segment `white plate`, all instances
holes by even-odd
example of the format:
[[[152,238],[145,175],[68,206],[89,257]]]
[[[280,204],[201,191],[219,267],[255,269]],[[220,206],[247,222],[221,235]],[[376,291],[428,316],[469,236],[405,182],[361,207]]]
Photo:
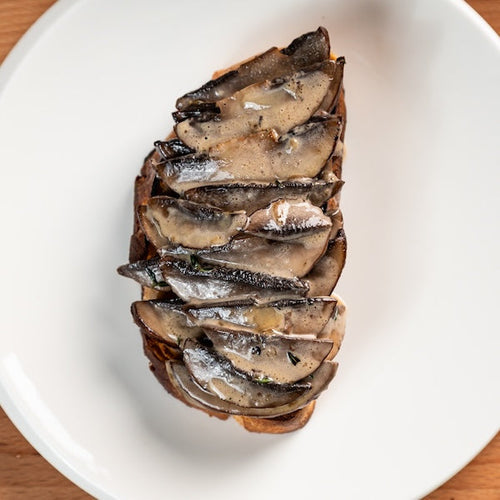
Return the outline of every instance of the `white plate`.
[[[268,0],[195,2],[66,0],[57,4],[25,37],[1,68],[0,124],[1,206],[4,217],[0,255],[2,283],[1,405],[34,446],[64,474],[96,497],[125,499],[278,498],[290,500],[308,497],[412,499],[432,490],[466,464],[495,433],[500,420],[498,307],[499,205],[500,51],[497,37],[465,4],[445,0],[397,1]],[[320,24],[329,28],[336,53],[345,55],[348,120],[343,207],[349,244],[348,264],[338,288],[350,307],[347,336],[339,357],[340,370],[329,391],[321,396],[311,422],[299,433],[277,436],[249,434],[232,421],[224,423],[189,409],[166,394],[149,372],[138,332],[129,316],[129,304],[140,295],[137,286],[114,272],[127,258],[134,176],[153,141],[169,132],[175,97],[207,80],[211,72],[275,44],[282,44]]]

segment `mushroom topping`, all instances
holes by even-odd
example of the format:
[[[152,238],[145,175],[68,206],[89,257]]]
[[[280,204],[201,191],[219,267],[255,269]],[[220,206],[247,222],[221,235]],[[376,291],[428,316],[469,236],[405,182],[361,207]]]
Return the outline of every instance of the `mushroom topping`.
[[[329,231],[332,225],[332,221],[320,208],[315,206],[308,202],[298,201],[290,201],[282,199],[272,203],[267,208],[256,211],[250,218],[245,232],[258,236],[277,241],[284,241],[302,237],[307,233],[325,230]]]
[[[177,389],[186,399],[191,405],[234,415],[240,415],[264,418],[270,418],[277,417],[291,413],[302,408],[318,397],[321,392],[326,389],[333,378],[338,367],[337,363],[326,361],[322,363],[316,372],[314,372],[310,378],[310,389],[304,392],[291,402],[280,406],[268,407],[243,407],[228,401],[223,400],[211,393],[203,389],[196,383],[192,379],[185,365],[181,363],[173,361],[167,361],[166,364],[167,373],[173,384]]]
[[[265,334],[279,332],[287,334],[315,336],[321,333],[335,310],[336,299],[329,297],[316,297],[304,299],[285,299],[264,303],[257,303],[248,300],[217,304],[204,304],[188,307],[186,311],[196,324],[203,326],[233,328],[236,326]]]
[[[341,189],[343,181],[336,179],[327,182],[308,178],[291,181],[274,182],[270,184],[245,183],[223,184],[193,188],[184,192],[184,196],[189,200],[199,203],[206,204],[228,211],[246,210],[247,214],[251,214],[257,210],[266,206],[270,203],[279,199],[296,199],[310,202],[317,206],[321,206]]]
[[[347,245],[344,231],[340,229],[335,239],[329,241],[327,247],[326,252],[316,264],[312,270],[305,278],[309,286],[309,291],[308,296],[312,297],[324,295],[330,295],[338,280],[345,264]]]
[[[237,69],[226,73],[214,80],[208,82],[198,89],[188,93],[177,100],[176,107],[180,110],[199,106],[203,102],[217,101],[230,96],[235,92],[256,82],[276,78],[283,75],[292,73],[298,70],[329,58],[330,52],[330,45],[327,31],[321,27],[314,32],[307,33],[296,39],[287,47],[281,51],[276,48],[272,48],[265,52],[240,65]]]
[[[344,337],[346,321],[346,305],[338,295],[332,294],[332,298],[335,298],[336,304],[334,311],[330,318],[318,336],[318,338],[325,339],[329,339],[333,341],[334,346],[332,350],[329,354],[326,359],[330,360],[335,357],[342,343]]]
[[[327,92],[319,108],[321,110],[328,112],[332,112],[336,108],[339,98],[340,93],[342,88],[343,74],[345,59],[344,57],[338,57],[335,61],[335,65],[334,70],[332,75],[332,79]]]
[[[224,212],[219,209],[183,200],[162,196],[149,198],[146,203],[138,208],[138,216],[142,227],[148,239],[153,243],[156,248],[176,244],[197,248],[206,248],[224,245],[246,225],[247,218],[244,212]]]
[[[169,259],[161,262],[161,271],[166,282],[171,286],[173,291],[182,299],[187,302],[198,302],[219,300],[228,298],[239,299],[252,298],[258,300],[268,300],[272,298],[290,298],[304,296],[308,290],[308,286],[298,278],[288,278],[277,277],[262,273],[254,273],[239,269],[232,269],[219,266],[208,266],[201,263],[194,257],[190,263],[177,259]]]
[[[315,263],[323,254],[326,248],[332,222],[319,208],[305,202],[297,202],[280,200],[271,204],[267,209],[254,213],[248,225],[252,232],[266,237],[252,236],[235,239],[225,246],[208,250],[200,250],[184,247],[164,247],[159,250],[161,256],[182,256],[186,259],[195,255],[202,264],[214,264],[289,278],[301,277],[308,273]]]
[[[216,104],[212,102],[199,102],[183,110],[172,113],[172,115],[175,121],[178,122],[182,121],[188,118],[193,118],[200,122],[207,121],[216,118],[220,112],[220,108]]]
[[[204,250],[197,250],[184,247],[169,248],[165,247],[159,250],[161,257],[177,257],[188,259],[194,257],[201,266],[208,268],[214,265],[285,278],[299,278],[307,274],[325,251],[328,242],[329,226],[315,231],[311,231],[304,236],[298,238],[280,241],[251,236],[239,239],[234,239],[227,245],[218,249]]]
[[[132,304],[132,314],[135,321],[138,326],[149,334],[161,338],[171,345],[180,347],[187,338],[199,338],[203,333],[202,329],[192,322],[182,307],[182,303],[178,301],[163,301],[155,300],[153,301],[137,301]]]
[[[287,299],[264,303],[257,303],[254,299],[233,300],[226,302],[205,303],[194,305],[186,305],[177,299],[169,300],[146,300],[134,302],[132,306],[132,314],[137,325],[148,334],[162,339],[174,346],[181,346],[186,338],[199,338],[203,333],[203,328],[218,329],[245,329],[251,332],[263,334],[279,333],[331,339],[335,340],[338,336],[329,333],[331,329],[339,330],[338,322],[330,322],[337,303],[334,297],[318,297],[311,299]]]
[[[155,168],[159,177],[172,189],[181,195],[187,190],[201,186],[246,181],[265,183],[301,178],[313,178],[321,171],[334,149],[342,128],[342,118],[336,115],[327,115],[321,118],[296,127],[279,138],[274,130],[265,130],[225,141],[209,148],[206,154],[193,154],[175,157],[156,163]]]
[[[310,383],[282,384],[277,385],[264,378],[253,379],[251,375],[236,369],[230,361],[195,341],[187,340],[183,352],[183,360],[189,372],[195,381],[205,390],[217,396],[223,400],[245,408],[260,407],[272,407],[287,404],[294,400],[297,396],[310,389]]]
[[[280,334],[263,335],[246,331],[220,328],[214,329],[203,328],[205,333],[212,343],[215,351],[231,361],[232,365],[237,369],[250,374],[256,379],[263,378],[282,384],[291,384],[306,377],[316,370],[333,348],[333,342],[326,339],[320,340]]]
[[[133,279],[138,282],[142,286],[161,291],[166,291],[170,290],[169,284],[165,280],[161,269],[160,268],[160,258],[154,258],[147,260],[142,260],[120,266],[116,271],[121,275]]]
[[[334,197],[328,201],[327,206],[325,212],[329,217],[331,219],[332,223],[330,234],[330,240],[336,238],[340,229],[343,229],[343,217],[342,213],[338,208],[338,202]]]
[[[330,91],[330,87],[335,71],[335,61],[325,61],[309,71],[301,71],[275,81],[267,81],[251,85],[237,92],[229,98],[217,102],[220,112],[215,119],[201,122],[193,118],[189,118],[175,125],[176,134],[187,146],[199,152],[206,152],[212,147],[231,139],[248,135],[253,132],[274,129],[278,135],[283,135],[298,125],[305,123],[319,108]]]
[[[156,141],[154,144],[156,150],[161,158],[165,160],[173,157],[178,156],[194,153],[194,150],[188,147],[177,138],[166,141]]]
[[[190,154],[176,157],[161,161],[153,164],[156,171],[156,175],[171,189],[182,196],[186,190],[206,185],[230,182],[233,180],[230,175],[226,175],[220,168],[224,165],[222,161],[212,158],[208,155],[204,154]]]
[[[273,299],[295,298],[305,296],[309,288],[305,282],[297,278],[283,278],[261,273],[256,273],[217,266],[206,266],[193,257],[191,263],[177,259],[170,259],[162,260],[155,258],[136,262],[120,266],[117,270],[119,274],[133,279],[145,287],[161,291],[167,291],[171,289],[180,298],[186,302],[192,302],[213,301],[230,297],[234,299],[252,299],[263,301]]]
[[[327,182],[341,177],[342,172],[343,152],[344,147],[343,142],[339,138],[336,143],[335,148],[332,154],[326,163],[321,172],[319,177],[323,180]]]
[[[319,173],[332,153],[342,128],[342,118],[337,115],[326,115],[326,116],[295,127],[289,132],[278,138],[274,129],[256,133],[248,136],[235,138],[211,147],[208,154],[211,158],[220,160],[221,164],[220,172],[224,172],[224,177],[242,181],[269,182],[286,180],[303,177],[312,178]]]
[[[317,297],[300,299],[287,299],[274,302],[267,305],[283,313],[285,319],[283,328],[279,330],[283,333],[287,333],[297,335],[312,335],[317,336],[317,331],[322,331],[327,323],[334,313],[337,297]]]

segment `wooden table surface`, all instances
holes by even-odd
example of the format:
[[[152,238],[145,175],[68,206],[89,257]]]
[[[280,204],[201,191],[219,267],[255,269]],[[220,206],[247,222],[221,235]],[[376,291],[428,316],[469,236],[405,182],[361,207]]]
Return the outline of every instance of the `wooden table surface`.
[[[36,499],[40,500],[77,499],[89,499],[90,497],[58,472],[34,450],[13,425],[0,408],[0,500]],[[474,460],[455,476],[427,497],[426,500],[500,500],[500,433],[493,440]],[[18,40],[45,10],[53,4],[55,0],[0,0],[0,63]],[[500,0],[469,0],[469,4],[479,12],[499,34],[500,31]]]

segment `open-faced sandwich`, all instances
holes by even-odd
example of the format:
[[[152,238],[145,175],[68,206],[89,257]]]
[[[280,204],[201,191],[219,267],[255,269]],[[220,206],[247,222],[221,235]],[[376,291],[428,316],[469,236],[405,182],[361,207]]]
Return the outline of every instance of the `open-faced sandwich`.
[[[149,154],[135,183],[134,231],[131,239],[130,262],[117,271],[142,285],[142,300],[132,304],[132,316],[139,327],[151,370],[168,392],[190,406],[221,418],[233,417],[249,431],[276,433],[288,432],[302,427],[313,413],[316,398],[326,389],[336,372],[338,364],[333,361],[344,336],[345,304],[333,291],[345,263],[346,243],[339,203],[344,135],[346,119],[343,85],[344,58],[332,56],[327,30],[322,28],[298,37],[284,49],[273,48],[213,76],[212,80],[176,100],[174,131]]]

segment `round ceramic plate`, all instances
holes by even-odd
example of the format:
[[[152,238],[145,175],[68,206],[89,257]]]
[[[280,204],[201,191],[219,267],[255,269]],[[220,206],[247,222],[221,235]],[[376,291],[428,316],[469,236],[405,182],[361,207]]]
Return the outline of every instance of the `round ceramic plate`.
[[[0,255],[2,281],[1,404],[32,444],[60,471],[98,498],[143,499],[298,498],[401,499],[422,496],[462,468],[493,436],[500,420],[498,307],[500,242],[498,230],[500,49],[497,37],[465,4],[448,0],[390,1],[345,0],[213,1],[66,0],[54,5],[13,51],[0,72],[0,204],[4,217]],[[208,80],[212,72],[274,45],[282,45],[319,25],[329,28],[334,52],[347,58],[345,83],[348,108],[346,178],[342,201],[349,244],[348,263],[337,289],[349,305],[348,333],[338,359],[341,367],[329,390],[320,397],[313,418],[303,430],[289,435],[255,435],[247,432],[233,421],[221,422],[171,399],[149,372],[138,332],[131,319],[128,305],[139,297],[138,285],[116,275],[115,268],[126,261],[132,220],[132,182],[154,140],[165,137],[172,125],[170,113],[178,96]]]

